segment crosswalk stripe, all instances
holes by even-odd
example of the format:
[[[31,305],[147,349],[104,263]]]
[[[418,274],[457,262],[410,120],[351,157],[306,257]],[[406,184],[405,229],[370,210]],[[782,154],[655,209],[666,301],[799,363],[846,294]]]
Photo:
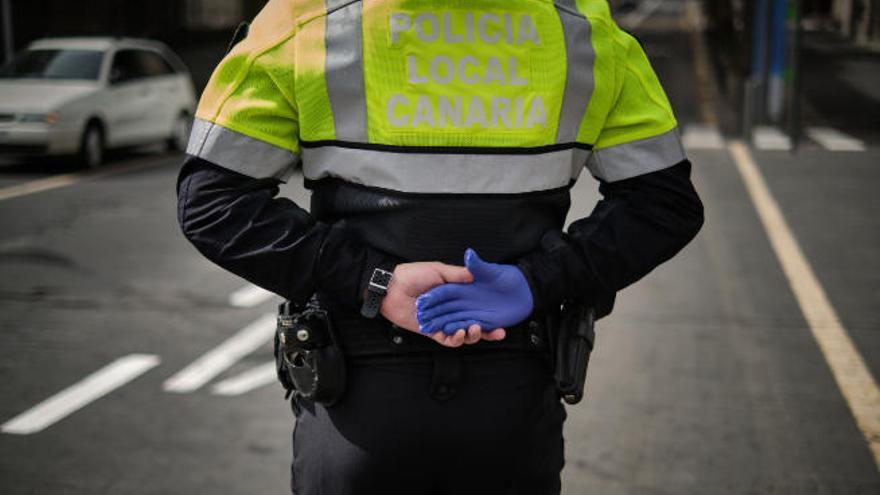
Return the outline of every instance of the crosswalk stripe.
[[[729,144],[729,150],[734,159],[774,251],[809,327],[851,412],[873,455],[876,465],[880,468],[880,389],[858,349],[852,341],[802,250],[747,147],[740,141]]]
[[[826,127],[808,127],[805,132],[812,140],[816,142],[824,148],[831,151],[866,151],[866,147],[863,142],[855,138],[835,129]]]
[[[238,290],[231,294],[229,298],[229,304],[234,307],[247,308],[256,306],[272,298],[275,295],[271,292],[254,285],[249,285]]]
[[[131,381],[159,364],[161,359],[157,356],[148,354],[130,354],[114,361],[75,384],[65,389],[5,423],[0,428],[3,433],[24,435],[39,432],[98,399]]]
[[[752,141],[755,147],[760,150],[778,150],[787,151],[792,149],[792,143],[790,137],[777,128],[770,126],[756,126],[752,132]]]
[[[268,385],[274,383],[277,379],[275,362],[271,361],[250,369],[238,375],[222,381],[212,387],[212,393],[215,395],[228,396],[237,396]]]
[[[164,382],[163,388],[166,392],[179,393],[188,393],[197,390],[209,381],[233,365],[242,358],[264,345],[274,337],[276,318],[274,314],[266,314],[240,331],[217,347],[202,356]]]
[[[714,126],[699,124],[688,124],[683,127],[682,141],[686,149],[701,150],[719,150],[724,149],[725,145],[724,139],[718,129]]]

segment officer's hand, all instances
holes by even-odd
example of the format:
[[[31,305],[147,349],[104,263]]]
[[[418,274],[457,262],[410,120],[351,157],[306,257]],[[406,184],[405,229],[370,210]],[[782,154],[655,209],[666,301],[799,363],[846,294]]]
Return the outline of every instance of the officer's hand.
[[[380,310],[383,316],[398,327],[419,333],[419,324],[416,317],[416,299],[423,294],[433,288],[447,283],[466,284],[473,282],[473,275],[464,267],[449,265],[438,262],[417,262],[398,265],[393,272],[393,276],[386,295],[383,300]],[[458,347],[464,344],[466,340],[470,340],[468,334],[464,330],[448,335],[441,332],[429,336],[442,345],[449,347]]]
[[[442,345],[449,347],[458,347],[463,344],[468,345],[474,344],[482,340],[491,341],[499,341],[506,338],[506,329],[500,328],[484,332],[479,324],[468,322],[462,322],[459,328],[449,332],[441,331],[437,331],[429,334],[430,337]]]
[[[465,255],[466,268],[474,275],[474,282],[469,284],[449,283],[433,289],[418,299],[417,306],[417,317],[423,333],[443,332],[448,335],[456,333],[462,328],[472,329],[475,324],[483,328],[502,328],[515,325],[526,319],[534,307],[531,292],[523,273],[516,266],[490,263],[484,262],[473,250],[468,249]]]
[[[506,338],[506,330],[502,328],[484,332],[479,324],[475,323],[467,322],[462,325],[461,331],[467,331],[464,343],[469,345],[477,343],[481,340],[492,341],[499,341]],[[445,332],[438,332],[432,335],[445,335]]]

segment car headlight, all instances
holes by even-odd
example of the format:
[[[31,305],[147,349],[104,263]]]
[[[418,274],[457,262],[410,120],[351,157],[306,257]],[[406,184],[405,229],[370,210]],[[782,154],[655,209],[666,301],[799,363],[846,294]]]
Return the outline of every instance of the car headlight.
[[[58,115],[52,111],[47,113],[26,113],[21,116],[21,122],[26,123],[42,123],[53,124],[57,123],[58,119]]]

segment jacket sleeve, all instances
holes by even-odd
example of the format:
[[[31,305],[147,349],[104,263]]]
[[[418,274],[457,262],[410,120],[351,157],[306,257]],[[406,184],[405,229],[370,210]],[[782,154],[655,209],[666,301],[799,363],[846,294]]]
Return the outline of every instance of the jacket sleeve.
[[[590,215],[571,224],[567,232],[547,232],[538,249],[517,262],[530,284],[538,310],[551,308],[566,300],[579,300],[595,304],[601,316],[610,312],[614,293],[638,280],[681,250],[698,232],[703,222],[702,204],[690,180],[691,164],[686,158],[670,103],[640,44],[630,35],[618,30],[612,34],[615,38],[618,80],[614,103],[597,138],[587,167],[600,184],[599,190],[603,197]]]
[[[319,222],[290,200],[277,197],[280,182],[291,176],[300,154],[298,109],[294,91],[294,38],[298,28],[290,0],[272,0],[253,21],[245,39],[235,45],[216,68],[200,100],[184,165],[178,183],[178,217],[185,236],[210,260],[255,284],[295,301],[303,301],[319,290],[346,307],[357,309],[369,276],[375,267],[394,265],[394,260],[351,237],[343,222],[330,225]]]
[[[695,237],[703,222],[702,204],[690,180],[691,163],[684,161],[666,169],[615,182],[600,181],[600,191],[603,197],[590,215],[571,224],[567,232],[547,232],[542,240],[540,248],[519,260],[518,265],[525,275],[532,289],[536,309],[541,310],[557,307],[563,300],[574,300],[596,304],[600,315],[609,314],[615,292],[633,283],[673,256]]]
[[[218,166],[198,157],[191,156],[186,159],[178,180],[178,219],[185,235],[203,255],[215,263],[255,284],[294,301],[304,302],[315,292],[320,290],[348,309],[357,310],[373,268],[380,266],[390,267],[398,261],[384,253],[368,247],[349,235],[344,223],[329,225],[317,221],[307,212],[288,199],[275,197],[279,191],[279,180],[272,178],[256,179]]]

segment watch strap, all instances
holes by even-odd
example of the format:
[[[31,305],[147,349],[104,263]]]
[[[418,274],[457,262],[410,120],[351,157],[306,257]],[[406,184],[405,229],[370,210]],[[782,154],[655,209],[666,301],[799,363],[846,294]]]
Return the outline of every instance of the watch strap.
[[[367,318],[375,318],[379,313],[382,301],[387,293],[392,277],[392,272],[383,268],[374,268],[367,286],[363,304],[361,308],[361,315]]]

